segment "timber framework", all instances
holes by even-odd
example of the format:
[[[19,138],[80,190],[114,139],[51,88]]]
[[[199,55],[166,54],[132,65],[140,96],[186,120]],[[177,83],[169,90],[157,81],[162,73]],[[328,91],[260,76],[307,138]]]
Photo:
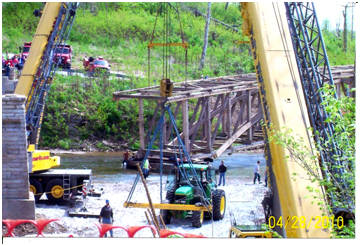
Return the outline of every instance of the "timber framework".
[[[184,82],[174,83],[172,94],[166,101],[173,106],[174,117],[183,123],[180,127],[182,139],[186,148],[193,159],[217,158],[229,148],[234,146],[238,149],[257,148],[263,144],[263,136],[259,120],[263,119],[259,98],[258,87],[255,73],[195,80]],[[140,150],[144,150],[151,136],[145,134],[144,100],[156,101],[155,111],[152,118],[147,120],[146,128],[152,132],[155,126],[156,120],[159,116],[161,106],[164,98],[160,96],[160,85],[150,87],[114,92],[112,97],[116,100],[138,99],[139,114],[138,118]],[[350,89],[355,87],[354,66],[339,66],[331,68],[338,95],[354,96]],[[164,154],[176,151],[174,145],[177,140],[171,134],[169,130],[170,124],[166,119],[163,129]]]

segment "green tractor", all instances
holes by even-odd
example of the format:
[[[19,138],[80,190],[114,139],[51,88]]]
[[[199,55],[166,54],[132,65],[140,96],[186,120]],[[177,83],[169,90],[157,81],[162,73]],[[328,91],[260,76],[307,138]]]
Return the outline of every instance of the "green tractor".
[[[226,207],[226,199],[224,190],[217,189],[215,173],[215,169],[205,164],[182,164],[177,168],[175,170],[175,175],[169,176],[167,183],[166,203],[173,204],[179,204],[201,206],[205,206],[212,205],[212,210],[207,212],[201,211],[175,210],[161,210],[161,215],[165,224],[170,224],[171,218],[191,218],[192,226],[199,228],[201,227],[204,219],[204,217],[209,219],[213,218],[214,221],[223,219]]]

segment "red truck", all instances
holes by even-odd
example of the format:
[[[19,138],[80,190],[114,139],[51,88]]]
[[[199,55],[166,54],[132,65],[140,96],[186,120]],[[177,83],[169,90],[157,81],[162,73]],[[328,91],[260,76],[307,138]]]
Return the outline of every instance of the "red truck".
[[[55,49],[54,54],[54,62],[59,62],[58,66],[69,69],[71,68],[72,54],[72,49],[70,45],[65,44],[61,44]]]
[[[87,71],[92,75],[96,73],[99,73],[104,72],[105,74],[109,74],[110,72],[110,67],[111,67],[109,63],[101,57],[96,58],[90,57],[89,58],[85,57],[83,60],[83,65],[85,70]]]
[[[22,59],[26,60],[29,54],[30,49],[31,45],[31,42],[24,42],[24,47],[23,45],[22,50],[20,46],[21,51],[20,52],[22,53],[20,54]]]
[[[72,54],[72,49],[70,45],[65,44],[61,44],[55,49],[54,54],[54,62],[58,62],[59,60],[59,66],[61,67],[70,69],[71,68]],[[31,45],[31,42],[25,42],[21,52],[21,56],[24,60],[24,62],[27,58],[28,57]]]

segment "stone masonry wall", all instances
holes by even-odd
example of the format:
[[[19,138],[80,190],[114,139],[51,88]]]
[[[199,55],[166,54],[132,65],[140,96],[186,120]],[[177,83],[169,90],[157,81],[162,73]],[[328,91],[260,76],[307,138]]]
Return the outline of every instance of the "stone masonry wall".
[[[24,105],[26,97],[13,94],[9,94],[2,96],[2,178],[2,209],[3,219],[34,219],[35,214],[34,205],[34,197],[29,191],[29,179],[28,170],[27,149],[25,123],[25,109]]]

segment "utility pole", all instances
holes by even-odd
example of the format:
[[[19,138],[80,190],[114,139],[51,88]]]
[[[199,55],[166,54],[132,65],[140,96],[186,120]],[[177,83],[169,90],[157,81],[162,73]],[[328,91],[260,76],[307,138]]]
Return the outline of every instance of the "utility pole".
[[[200,63],[199,70],[202,70],[204,66],[206,53],[207,48],[208,44],[208,35],[210,23],[211,15],[211,2],[208,3],[207,14],[206,24],[205,26],[204,43],[201,58]]]
[[[348,4],[347,4],[343,7],[345,8],[343,12],[344,19],[344,23],[343,38],[343,50],[346,54],[347,50],[347,12]]]

